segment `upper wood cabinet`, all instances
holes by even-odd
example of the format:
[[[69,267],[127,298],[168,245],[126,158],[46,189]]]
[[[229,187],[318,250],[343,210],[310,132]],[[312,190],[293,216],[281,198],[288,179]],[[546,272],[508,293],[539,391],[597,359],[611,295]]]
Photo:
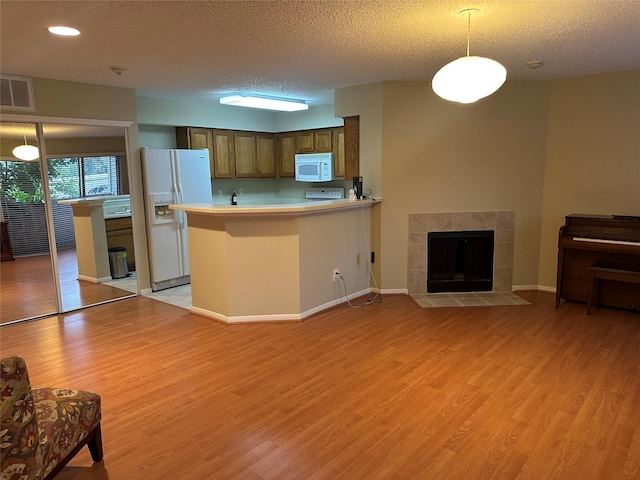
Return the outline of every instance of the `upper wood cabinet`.
[[[212,133],[210,129],[185,127],[176,127],[177,148],[198,149],[207,149],[209,152],[209,158],[211,177],[214,178],[214,156],[212,138]]]
[[[295,143],[296,137],[295,132],[286,132],[277,134],[276,139],[276,152],[278,171],[278,176],[282,178],[295,176],[295,158],[296,148]]]
[[[359,176],[360,150],[359,151],[360,139],[360,129],[359,116],[344,117],[344,132],[345,136],[344,140],[345,148],[345,177],[347,180],[351,179],[355,176]]]
[[[276,155],[275,134],[258,133],[255,135],[256,143],[256,164],[255,173],[257,178],[275,178],[277,173],[276,162]]]
[[[210,158],[212,178],[219,179],[248,178],[293,178],[295,174],[295,153],[317,153],[332,152],[334,159],[334,178],[350,180],[354,176],[359,175],[359,116],[344,118],[344,127],[337,127],[311,130],[284,132],[275,134],[256,132],[184,127],[176,127],[177,148],[208,148]]]
[[[226,179],[234,178],[235,174],[235,148],[233,131],[221,130],[212,130],[213,148],[213,178]]]
[[[296,137],[296,153],[309,153],[332,152],[332,129],[322,129],[320,130],[312,130],[298,131],[295,133]]]
[[[234,132],[233,134],[235,142],[235,174],[236,178],[251,178],[256,176],[256,137],[254,133],[248,132]]]
[[[344,127],[337,127],[332,129],[333,145],[333,158],[334,178],[339,179],[345,178],[345,156]]]
[[[332,133],[332,129],[325,129],[323,130],[315,130],[314,132],[315,152],[331,152],[333,146]]]

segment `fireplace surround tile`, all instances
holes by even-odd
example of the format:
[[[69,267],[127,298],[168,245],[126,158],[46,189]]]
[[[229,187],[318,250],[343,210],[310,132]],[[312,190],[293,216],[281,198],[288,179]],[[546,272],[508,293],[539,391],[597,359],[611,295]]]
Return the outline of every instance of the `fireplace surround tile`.
[[[496,219],[497,217],[496,212],[472,212],[470,215],[470,230],[496,230]]]
[[[458,212],[453,214],[453,231],[467,231],[472,229],[470,227],[471,223],[471,214],[468,212]]]
[[[408,288],[409,294],[426,294],[427,256],[427,236],[429,232],[477,230],[495,230],[493,292],[511,292],[512,288],[515,219],[515,211],[487,211],[483,212],[420,213],[409,214],[408,279]]]

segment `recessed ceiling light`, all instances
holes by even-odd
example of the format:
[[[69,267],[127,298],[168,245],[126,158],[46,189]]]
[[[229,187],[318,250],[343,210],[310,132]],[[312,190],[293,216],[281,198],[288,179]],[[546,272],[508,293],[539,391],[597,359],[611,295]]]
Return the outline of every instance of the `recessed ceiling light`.
[[[63,36],[76,36],[80,35],[80,31],[76,29],[71,27],[61,26],[53,26],[48,28],[48,31],[53,34]]]

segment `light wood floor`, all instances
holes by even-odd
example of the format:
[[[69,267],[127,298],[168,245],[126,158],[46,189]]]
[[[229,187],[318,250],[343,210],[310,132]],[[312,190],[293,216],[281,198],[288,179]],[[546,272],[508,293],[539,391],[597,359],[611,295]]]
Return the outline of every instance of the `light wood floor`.
[[[57,312],[51,264],[51,259],[48,254],[28,257],[20,257],[12,261],[0,262],[0,324],[16,320],[40,316]],[[77,259],[75,249],[58,250],[59,277],[61,285],[63,310],[67,311],[102,302],[132,295],[131,293],[121,289],[106,285],[77,280],[78,274]]]
[[[521,295],[533,305],[423,309],[407,296],[385,296],[381,304],[355,309],[342,305],[297,324],[227,326],[143,296],[0,329],[2,353],[24,355],[33,384],[86,388],[101,393],[103,403],[104,462],[93,465],[85,448],[59,476],[59,480],[102,479],[305,479],[561,479],[574,480],[640,478],[640,314],[602,307],[587,317],[585,304],[567,303],[555,310],[553,295],[529,292]]]

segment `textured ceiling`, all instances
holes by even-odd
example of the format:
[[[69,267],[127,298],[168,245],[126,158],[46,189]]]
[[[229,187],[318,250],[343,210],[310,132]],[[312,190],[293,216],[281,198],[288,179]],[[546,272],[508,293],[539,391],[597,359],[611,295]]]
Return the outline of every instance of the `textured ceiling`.
[[[467,19],[457,12],[470,6],[481,10],[471,18],[471,54],[490,57],[506,65],[509,80],[550,79],[640,68],[640,0],[454,1],[206,1],[0,1],[0,61],[2,73],[7,73],[137,89],[143,95],[197,101],[216,101],[221,94],[233,92],[258,93],[306,100],[312,106],[333,103],[333,89],[387,80],[430,80],[441,66],[466,53]],[[61,38],[50,35],[45,28],[55,24],[74,26],[83,32],[78,38]],[[533,71],[525,66],[528,60],[543,61],[543,66]],[[127,69],[121,76],[110,72],[111,65]]]

